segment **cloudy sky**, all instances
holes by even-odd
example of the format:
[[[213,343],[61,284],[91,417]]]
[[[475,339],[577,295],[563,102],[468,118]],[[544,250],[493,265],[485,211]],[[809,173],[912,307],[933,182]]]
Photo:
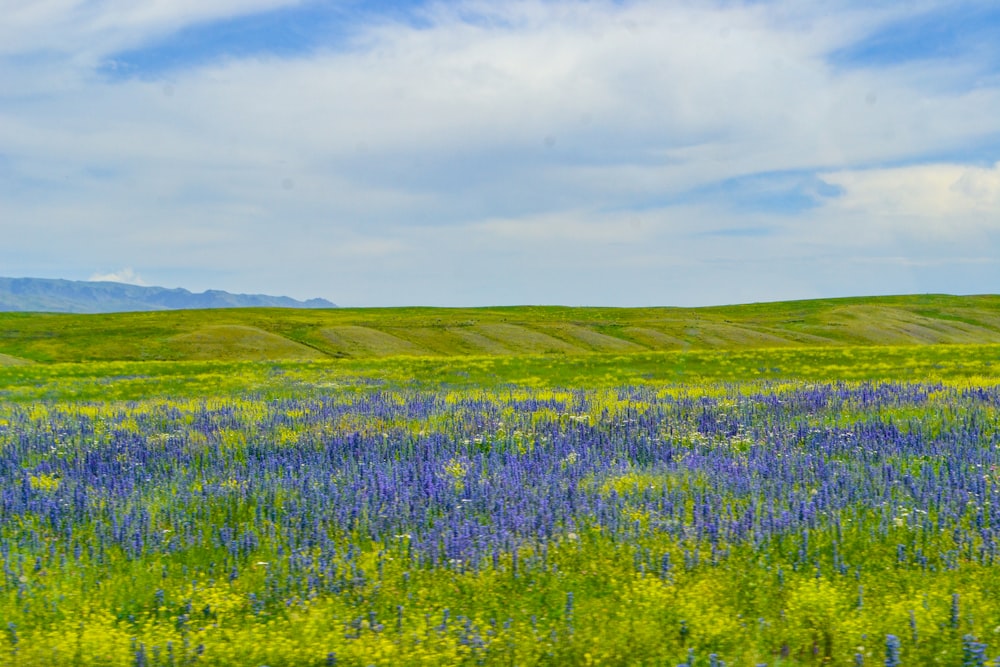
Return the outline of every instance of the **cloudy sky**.
[[[0,275],[118,280],[175,287],[325,297],[345,306],[543,304],[592,305],[698,305],[834,296],[926,292],[997,293],[1000,285],[1000,8],[996,1],[878,0],[443,0],[0,0]]]

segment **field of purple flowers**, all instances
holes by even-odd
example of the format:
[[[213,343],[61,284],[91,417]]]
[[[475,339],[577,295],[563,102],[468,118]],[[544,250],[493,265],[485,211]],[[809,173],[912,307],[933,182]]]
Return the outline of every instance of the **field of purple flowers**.
[[[777,384],[679,388],[424,390],[318,390],[294,399],[233,398],[138,401],[106,404],[60,401],[0,405],[0,665],[153,665],[639,664],[650,665],[986,665],[1000,654],[1000,388],[912,384]]]

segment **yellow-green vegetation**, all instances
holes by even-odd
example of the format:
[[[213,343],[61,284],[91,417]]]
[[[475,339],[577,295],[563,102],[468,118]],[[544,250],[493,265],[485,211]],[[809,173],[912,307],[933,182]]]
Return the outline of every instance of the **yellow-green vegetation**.
[[[254,309],[125,313],[102,315],[0,313],[0,354],[42,362],[101,360],[238,360],[522,355],[527,354],[568,355],[662,351],[819,347],[859,345],[1000,344],[1000,296],[914,296],[838,299],[702,308],[574,308],[558,307],[337,309],[325,310]]]
[[[903,297],[697,309],[418,309],[338,311],[219,311],[82,316],[2,315],[0,328],[0,664],[133,666],[226,665],[691,665],[695,667],[890,664],[984,665],[1000,654],[1000,539],[1000,328],[995,297]]]
[[[294,359],[315,359],[327,357],[323,353],[305,345],[255,327],[240,325],[220,325],[207,326],[192,332],[179,334],[170,337],[168,343],[172,349],[177,350],[184,359],[197,360],[210,360],[232,358],[249,360]]]
[[[28,364],[32,362],[9,355],[4,354],[0,354],[0,367],[5,366],[23,365]]]
[[[954,384],[989,383],[1000,377],[1000,345],[931,345],[718,350],[572,355],[514,355],[434,357],[393,357],[377,359],[322,359],[311,361],[218,361],[140,362],[130,361],[9,365],[0,367],[0,401],[53,400],[126,400],[153,397],[221,396],[257,392],[262,396],[293,396],[302,390],[360,390],[376,387],[569,387],[590,388],[626,385],[690,385],[747,382],[866,380],[940,381]]]
[[[0,665],[559,665],[684,664],[712,666],[885,664],[888,647],[898,648],[904,664],[971,664],[999,653],[1000,587],[993,528],[1000,520],[1000,390],[995,383],[717,383],[577,388],[328,386],[303,384],[300,364],[284,369],[285,393],[264,381],[270,392],[102,401],[54,399],[0,403],[0,617]],[[164,378],[179,364],[145,364],[148,376]],[[243,364],[269,378],[280,366]]]

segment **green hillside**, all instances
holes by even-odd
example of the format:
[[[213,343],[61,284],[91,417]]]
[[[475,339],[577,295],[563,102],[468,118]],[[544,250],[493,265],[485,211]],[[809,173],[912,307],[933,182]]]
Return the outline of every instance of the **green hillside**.
[[[336,358],[374,359],[399,356],[422,357],[608,354],[621,355],[651,351],[944,344],[1000,344],[1000,296],[923,295],[815,300],[701,308],[591,308],[545,307],[338,309],[322,310],[256,309],[196,310],[80,315],[29,313],[0,313],[0,364],[127,360],[310,360]]]

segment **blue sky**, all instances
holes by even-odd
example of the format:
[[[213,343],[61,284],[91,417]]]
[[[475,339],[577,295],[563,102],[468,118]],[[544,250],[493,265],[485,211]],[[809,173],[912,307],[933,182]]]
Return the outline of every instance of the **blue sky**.
[[[5,0],[0,44],[0,275],[108,279],[181,287],[325,297],[346,306],[556,303],[572,305],[696,305],[851,295],[927,292],[998,293],[1000,288],[1000,8],[995,2],[889,2],[773,0],[428,2],[332,0]]]

